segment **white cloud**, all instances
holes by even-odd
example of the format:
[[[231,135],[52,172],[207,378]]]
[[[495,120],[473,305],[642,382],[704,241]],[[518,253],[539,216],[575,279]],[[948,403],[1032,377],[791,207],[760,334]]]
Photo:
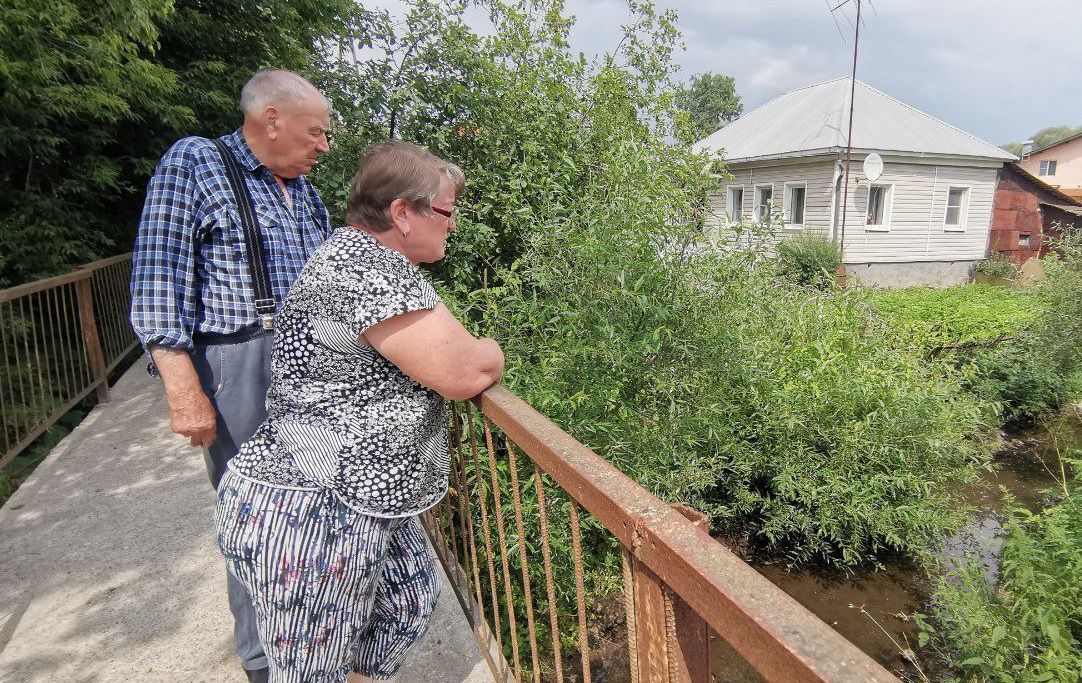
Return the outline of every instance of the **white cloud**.
[[[865,0],[857,77],[901,100],[994,143],[1023,139],[1044,125],[1082,125],[1082,0]],[[850,74],[852,55],[852,27],[855,20],[855,0],[832,16],[828,9],[842,0],[656,0],[659,10],[676,8],[687,49],[676,54],[680,80],[705,71],[733,75],[747,111],[791,89]],[[577,18],[569,39],[573,49],[590,57],[614,49],[629,18],[625,0],[567,0],[566,11]],[[466,19],[483,33],[492,29],[483,14],[471,9]],[[368,6],[400,7],[403,0],[360,0]]]
[[[914,106],[995,143],[1022,138],[1047,125],[1082,123],[1082,1],[1066,0],[865,0],[858,78]],[[658,7],[678,9],[688,50],[676,56],[683,80],[704,70],[733,75],[747,111],[788,90],[850,73],[852,54],[852,29],[856,4],[852,1],[832,18],[828,8],[841,0],[659,0]],[[590,55],[614,47],[627,16],[626,6],[618,0],[568,0],[567,9],[579,19],[571,37],[573,47]],[[840,36],[835,18],[846,38]]]

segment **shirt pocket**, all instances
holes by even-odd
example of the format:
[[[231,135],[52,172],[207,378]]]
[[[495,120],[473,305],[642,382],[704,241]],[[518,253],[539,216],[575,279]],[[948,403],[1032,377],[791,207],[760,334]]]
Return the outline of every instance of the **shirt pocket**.
[[[275,207],[257,201],[253,205],[258,234],[263,251],[263,263],[271,289],[271,294],[276,300],[277,305],[282,302],[275,291],[275,273],[279,270],[276,266],[282,262],[284,250],[281,219]],[[224,232],[224,240],[230,244],[232,254],[240,270],[239,277],[251,294],[244,293],[245,298],[254,298],[255,294],[252,279],[254,268],[250,261],[247,239],[239,210],[231,205],[226,212],[228,228]]]

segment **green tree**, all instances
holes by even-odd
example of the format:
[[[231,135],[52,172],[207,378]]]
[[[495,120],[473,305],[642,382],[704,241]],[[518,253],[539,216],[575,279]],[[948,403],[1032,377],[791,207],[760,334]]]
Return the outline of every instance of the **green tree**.
[[[1077,134],[1082,133],[1082,126],[1074,127],[1067,125],[1060,125],[1046,127],[1039,130],[1030,137],[1032,141],[1032,149],[1039,149],[1048,146]],[[1022,142],[1011,142],[1002,145],[1002,149],[1021,157],[1024,146]]]
[[[139,159],[117,153],[113,146],[122,133],[147,125],[186,126],[194,120],[190,109],[176,104],[169,94],[176,88],[176,75],[147,58],[159,36],[157,26],[172,10],[169,0],[46,0],[9,0],[0,9],[0,137],[0,281],[34,278],[109,250],[117,218],[112,210],[116,197],[126,191]]]
[[[681,132],[681,138],[688,143],[699,140],[711,134],[740,116],[743,110],[743,103],[736,91],[734,78],[728,75],[708,73],[693,76],[689,85],[683,86],[676,93],[676,104],[688,117],[687,126]]]
[[[366,12],[349,0],[271,0],[255,4],[221,0],[11,0],[0,6],[0,249],[0,285],[42,277],[130,247],[145,182],[164,149],[177,138],[189,134],[217,135],[239,125],[238,96],[241,85],[257,68],[276,66],[316,75],[342,52],[337,47],[347,42],[365,44]]]

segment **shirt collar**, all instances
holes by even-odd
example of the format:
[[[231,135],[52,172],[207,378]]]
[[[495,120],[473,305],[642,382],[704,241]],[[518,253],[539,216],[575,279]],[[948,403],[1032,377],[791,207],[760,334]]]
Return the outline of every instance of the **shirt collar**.
[[[243,167],[250,171],[256,171],[262,164],[252,151],[243,135],[242,129],[240,127],[231,134],[224,136],[223,141],[234,151],[238,161]]]

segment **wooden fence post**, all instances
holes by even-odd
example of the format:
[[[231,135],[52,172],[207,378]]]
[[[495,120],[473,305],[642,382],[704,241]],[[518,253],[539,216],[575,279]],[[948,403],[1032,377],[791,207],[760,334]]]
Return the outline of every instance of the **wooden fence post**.
[[[88,273],[87,277],[75,282],[79,311],[80,325],[87,351],[93,379],[96,384],[96,391],[99,402],[105,402],[109,400],[108,377],[101,342],[94,312],[92,282],[93,273]]]

